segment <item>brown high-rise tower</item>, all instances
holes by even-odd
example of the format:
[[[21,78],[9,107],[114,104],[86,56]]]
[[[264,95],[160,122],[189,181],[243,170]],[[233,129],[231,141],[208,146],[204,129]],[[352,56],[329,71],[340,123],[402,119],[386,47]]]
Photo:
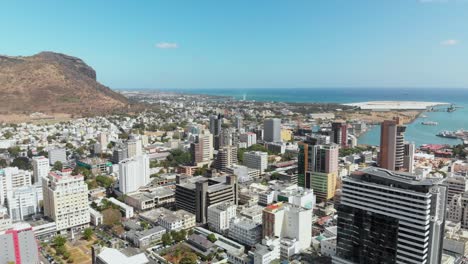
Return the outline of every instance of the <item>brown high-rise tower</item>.
[[[404,134],[406,127],[401,124],[399,118],[397,117],[392,120],[385,120],[381,125],[380,151],[379,162],[379,166],[386,169],[391,170],[399,170],[403,168],[404,164]]]

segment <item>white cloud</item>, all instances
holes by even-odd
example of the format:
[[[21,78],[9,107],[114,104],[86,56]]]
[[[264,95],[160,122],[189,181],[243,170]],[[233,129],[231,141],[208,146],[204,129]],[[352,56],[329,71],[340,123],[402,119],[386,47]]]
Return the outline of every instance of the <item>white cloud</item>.
[[[448,39],[443,41],[442,40],[441,45],[448,46],[452,46],[456,45],[460,43],[458,40],[454,39]]]
[[[161,42],[156,44],[156,47],[162,49],[175,49],[179,47],[177,43],[163,42]]]

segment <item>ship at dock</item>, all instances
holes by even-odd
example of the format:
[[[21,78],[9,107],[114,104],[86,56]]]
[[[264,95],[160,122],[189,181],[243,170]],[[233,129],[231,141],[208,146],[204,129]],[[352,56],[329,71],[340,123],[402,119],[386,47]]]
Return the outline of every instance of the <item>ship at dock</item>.
[[[460,139],[464,140],[468,139],[468,131],[460,129],[461,130],[453,131],[447,131],[447,130],[439,132],[436,136],[446,138]]]
[[[423,125],[433,126],[437,126],[439,123],[437,122],[431,121],[424,121],[420,123]]]

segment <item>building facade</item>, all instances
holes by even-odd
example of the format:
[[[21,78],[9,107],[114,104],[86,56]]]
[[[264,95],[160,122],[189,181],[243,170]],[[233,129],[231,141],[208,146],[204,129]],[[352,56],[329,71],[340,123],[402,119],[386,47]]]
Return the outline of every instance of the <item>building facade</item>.
[[[264,122],[264,131],[263,140],[266,142],[281,142],[281,119],[275,118],[271,118],[273,119],[266,119]]]

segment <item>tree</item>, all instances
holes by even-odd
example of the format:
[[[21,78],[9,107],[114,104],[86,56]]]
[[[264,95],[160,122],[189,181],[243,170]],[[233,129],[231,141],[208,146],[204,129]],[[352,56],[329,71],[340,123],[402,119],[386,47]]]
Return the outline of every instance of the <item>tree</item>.
[[[165,235],[164,233],[161,239],[164,246],[167,246],[173,243],[173,240],[170,234],[169,233],[165,233]]]
[[[73,143],[72,145],[70,142],[67,142],[65,146],[67,149],[74,149]]]
[[[171,233],[172,238],[173,238],[176,243],[183,241],[186,237],[187,236],[187,232],[184,230],[180,230],[179,232],[173,231]]]
[[[217,239],[215,235],[213,234],[215,233],[212,233],[208,235],[207,238],[210,242],[215,243],[213,242],[217,241]]]
[[[53,166],[52,170],[58,171],[62,171],[63,167],[63,165],[61,161],[56,161]]]
[[[147,228],[148,230],[150,226],[149,223],[145,222],[147,221],[142,221],[141,223],[141,227],[146,230]]]
[[[179,262],[179,264],[196,264],[198,259],[197,255],[191,252],[189,252],[184,255],[184,256]]]
[[[120,222],[121,220],[121,214],[119,210],[118,209],[108,208],[102,212],[103,216],[103,221],[104,225],[109,226],[109,227],[114,225]]]
[[[13,135],[13,133],[9,131],[6,132],[2,135],[6,138],[4,139],[10,139]]]
[[[53,242],[55,246],[55,247],[59,247],[64,246],[66,242],[66,238],[62,236],[59,235],[54,237]]]
[[[4,159],[0,159],[0,168],[4,168],[7,167],[7,161]]]
[[[90,228],[86,228],[83,233],[83,238],[84,238],[89,241],[92,237],[94,233],[94,231]]]
[[[26,157],[18,157],[13,160],[13,162],[9,165],[13,167],[18,167],[18,168],[23,170],[27,170],[31,169],[31,164],[30,166],[29,159]]]
[[[96,178],[96,180],[99,186],[106,188],[107,188],[111,187],[114,182],[112,178],[106,176],[100,175],[99,174]]]
[[[12,147],[11,147],[7,149],[10,155],[14,157],[18,157],[21,151],[20,147],[16,146]]]

